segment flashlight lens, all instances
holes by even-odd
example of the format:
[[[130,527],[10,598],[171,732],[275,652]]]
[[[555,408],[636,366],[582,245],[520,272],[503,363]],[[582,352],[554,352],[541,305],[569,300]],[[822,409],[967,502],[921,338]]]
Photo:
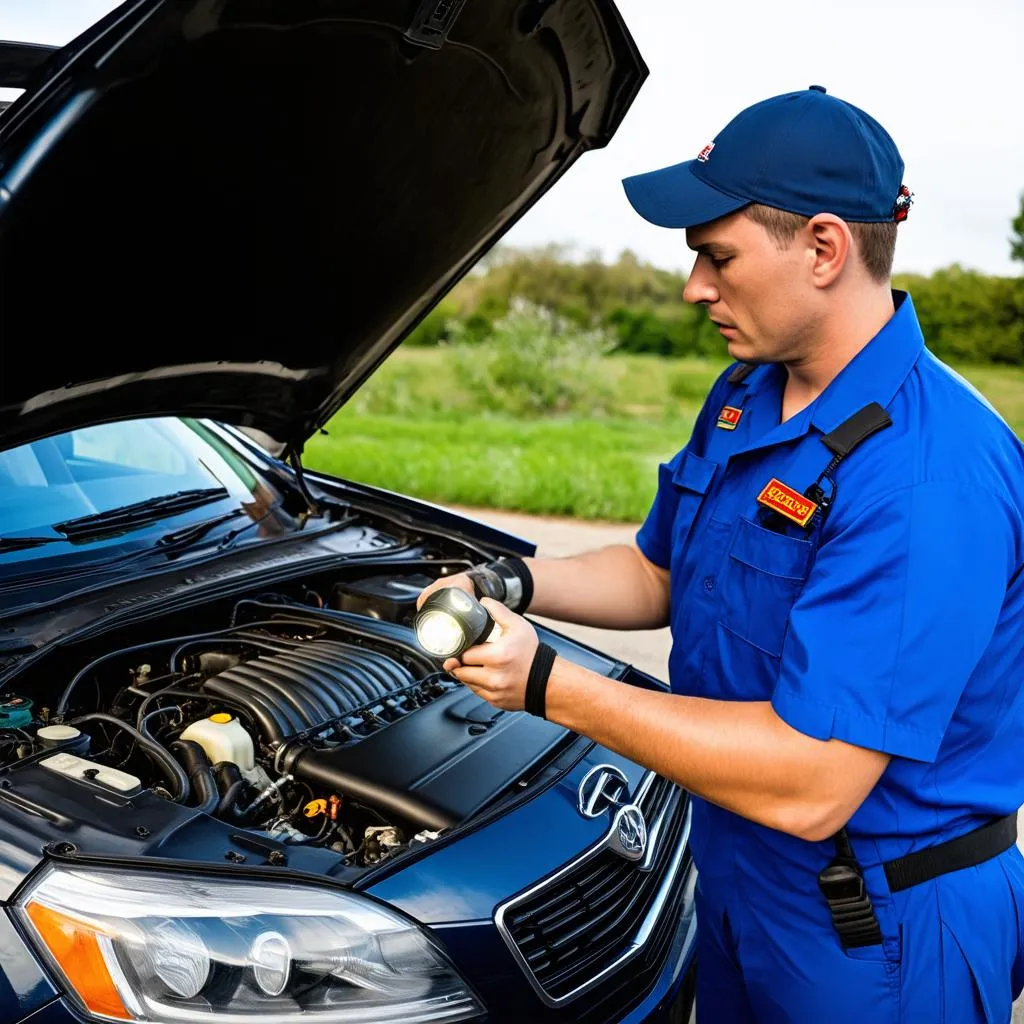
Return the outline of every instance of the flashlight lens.
[[[432,654],[438,657],[447,657],[455,654],[464,644],[465,636],[464,631],[454,616],[447,612],[439,610],[432,610],[421,616],[416,625],[417,636],[421,645]]]

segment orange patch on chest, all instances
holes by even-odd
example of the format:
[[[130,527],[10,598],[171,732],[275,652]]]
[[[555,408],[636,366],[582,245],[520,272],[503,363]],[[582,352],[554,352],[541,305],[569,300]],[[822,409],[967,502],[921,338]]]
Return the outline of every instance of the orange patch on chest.
[[[817,504],[773,477],[764,488],[757,498],[758,503],[784,516],[805,528],[818,508]]]

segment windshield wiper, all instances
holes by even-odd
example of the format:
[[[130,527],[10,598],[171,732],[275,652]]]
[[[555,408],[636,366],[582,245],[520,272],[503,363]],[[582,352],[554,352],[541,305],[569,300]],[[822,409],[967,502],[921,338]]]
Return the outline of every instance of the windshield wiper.
[[[237,508],[225,514],[162,535],[155,543],[154,547],[165,553],[170,553],[190,546],[218,526],[246,514],[246,510],[242,508]]]
[[[135,528],[178,513],[188,511],[230,496],[227,488],[217,487],[185,490],[149,499],[103,512],[54,524],[53,529],[62,534],[69,541],[82,541]]]
[[[0,552],[11,551],[19,551],[51,543],[67,543],[64,537],[27,536],[13,536],[11,537],[0,537]]]

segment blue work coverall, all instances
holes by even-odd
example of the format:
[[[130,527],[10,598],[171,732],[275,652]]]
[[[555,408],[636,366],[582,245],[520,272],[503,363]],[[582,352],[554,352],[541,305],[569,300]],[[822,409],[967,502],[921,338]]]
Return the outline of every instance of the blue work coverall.
[[[791,727],[818,740],[836,739],[892,755],[888,768],[847,826],[882,931],[882,943],[845,950],[838,940],[817,876],[836,855],[835,843],[802,841],[695,798],[693,840],[698,873],[698,1013],[701,1023],[931,1024],[1009,1021],[1011,1001],[1024,985],[1024,863],[1016,847],[984,863],[890,893],[882,864],[972,830],[1021,806],[1024,794],[1024,447],[975,389],[926,351],[910,296],[894,292],[897,312],[809,408],[780,423],[785,368],[763,364],[739,382],[727,370],[711,391],[686,447],[660,469],[658,493],[636,540],[646,557],[671,573],[671,686],[676,693],[733,701],[769,701]],[[801,495],[832,460],[821,438],[873,401],[887,410],[893,424],[866,440],[834,470],[837,491],[829,515],[805,528],[760,506],[757,499],[772,478]]]

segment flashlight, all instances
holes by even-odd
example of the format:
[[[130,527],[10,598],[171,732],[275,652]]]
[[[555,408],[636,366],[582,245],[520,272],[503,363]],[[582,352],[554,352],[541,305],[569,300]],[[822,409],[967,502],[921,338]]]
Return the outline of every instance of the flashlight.
[[[447,587],[436,591],[427,598],[414,620],[414,627],[418,642],[425,650],[438,659],[457,658],[468,649],[488,639],[498,628],[484,606],[476,599],[457,587]]]

